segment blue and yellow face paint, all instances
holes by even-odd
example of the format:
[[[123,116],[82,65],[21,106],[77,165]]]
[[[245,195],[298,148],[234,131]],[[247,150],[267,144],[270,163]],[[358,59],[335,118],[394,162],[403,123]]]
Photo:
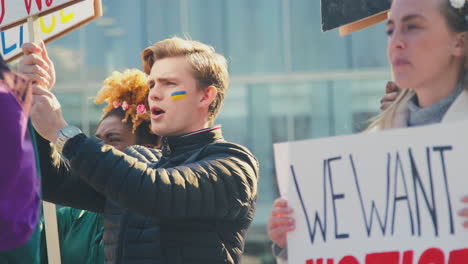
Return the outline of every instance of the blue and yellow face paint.
[[[186,98],[188,95],[186,91],[178,91],[171,94],[172,101],[173,100],[180,100]]]

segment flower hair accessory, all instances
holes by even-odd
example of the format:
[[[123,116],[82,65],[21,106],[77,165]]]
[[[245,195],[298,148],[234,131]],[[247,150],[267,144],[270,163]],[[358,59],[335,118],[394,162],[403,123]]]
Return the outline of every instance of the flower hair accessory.
[[[118,101],[114,101],[113,104],[114,108],[117,108],[121,106],[121,103]]]
[[[121,107],[122,107],[123,110],[126,111],[133,106],[136,106],[134,105],[130,105],[125,101],[122,103],[121,103],[118,101],[114,101],[113,104],[114,109]],[[145,114],[147,113],[146,106],[143,104],[138,104],[136,107],[136,113],[139,114]]]
[[[146,109],[146,108],[144,104],[139,104],[137,107],[137,113],[140,114],[145,114],[147,112]]]
[[[466,2],[466,0],[449,0],[452,7],[458,9],[463,8]]]
[[[150,114],[147,110],[149,107],[147,97],[148,99],[149,88],[147,84],[147,78],[146,74],[136,69],[130,69],[123,72],[115,72],[108,78],[104,81],[104,85],[98,93],[95,99],[96,104],[108,103],[103,110],[103,115],[101,119],[106,117],[108,113],[114,110],[119,109],[124,110],[125,115],[121,122],[131,121],[132,125],[132,132],[135,133],[137,126],[150,124]]]
[[[125,100],[122,104],[122,108],[125,112],[126,111],[129,109],[129,105]]]

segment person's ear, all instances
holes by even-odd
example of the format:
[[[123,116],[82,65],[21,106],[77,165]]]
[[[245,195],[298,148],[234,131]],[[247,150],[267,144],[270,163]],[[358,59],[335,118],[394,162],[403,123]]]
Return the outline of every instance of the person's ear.
[[[217,95],[218,92],[216,87],[212,85],[210,85],[203,91],[203,95],[200,101],[202,107],[206,107],[208,108],[215,99]]]
[[[461,32],[463,33],[456,33],[452,54],[453,56],[457,57],[461,57],[465,56],[467,48],[468,40],[468,36],[466,32]]]

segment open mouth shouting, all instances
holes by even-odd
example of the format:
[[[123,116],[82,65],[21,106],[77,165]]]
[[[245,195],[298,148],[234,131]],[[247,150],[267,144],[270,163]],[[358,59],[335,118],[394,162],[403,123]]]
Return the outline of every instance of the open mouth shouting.
[[[157,120],[163,117],[165,113],[166,112],[162,109],[158,107],[151,107],[151,117],[153,120]]]

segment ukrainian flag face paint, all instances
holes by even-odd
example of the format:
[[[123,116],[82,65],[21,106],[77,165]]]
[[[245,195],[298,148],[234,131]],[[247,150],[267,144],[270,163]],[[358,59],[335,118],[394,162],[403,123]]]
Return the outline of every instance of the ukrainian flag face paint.
[[[188,95],[186,91],[178,91],[171,94],[171,99],[174,100],[174,101],[183,99],[187,97]]]
[[[148,84],[152,87],[149,93],[148,99],[151,112],[151,130],[155,133],[162,136],[177,136],[192,132],[201,129],[206,120],[205,114],[203,110],[204,105],[202,100],[205,95],[205,90],[197,88],[197,81],[193,73],[191,65],[185,56],[171,57],[156,60],[151,70],[149,77],[150,82]]]

